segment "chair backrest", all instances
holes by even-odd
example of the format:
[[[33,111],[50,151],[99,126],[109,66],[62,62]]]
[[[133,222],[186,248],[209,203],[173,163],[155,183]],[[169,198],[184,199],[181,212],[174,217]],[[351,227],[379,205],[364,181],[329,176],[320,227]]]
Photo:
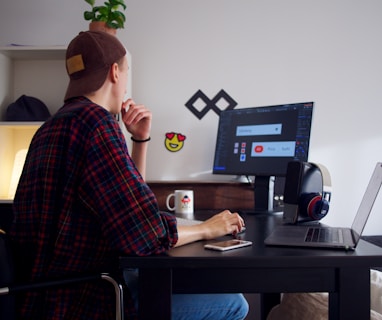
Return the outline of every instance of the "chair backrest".
[[[58,279],[47,280],[40,282],[26,284],[20,283],[15,285],[15,266],[13,253],[14,247],[7,235],[1,228],[0,230],[0,319],[12,320],[16,319],[16,306],[15,295],[10,293],[24,292],[39,289],[45,289],[53,287],[60,287],[77,283],[82,283],[92,281],[106,281],[113,286],[115,295],[115,302],[116,320],[123,320],[124,316],[123,295],[123,285],[109,275],[104,273],[84,275],[80,275]]]
[[[14,270],[12,252],[10,242],[8,238],[6,233],[0,228],[0,288],[5,287],[13,283],[14,279]],[[0,319],[5,319],[10,320],[15,318],[15,297],[11,295],[0,295]]]
[[[42,288],[46,289],[50,287],[61,287],[67,285],[92,281],[107,281],[114,287],[116,303],[116,319],[123,320],[124,315],[123,298],[123,285],[113,278],[108,274],[94,274],[79,276],[73,276],[51,281],[47,280],[43,280],[39,283],[32,284],[30,283],[20,283],[20,273],[16,274],[15,267],[22,264],[25,268],[25,262],[17,260],[17,254],[15,254],[18,250],[12,242],[6,232],[9,228],[13,219],[12,205],[8,204],[0,204],[0,320],[12,320],[16,319],[16,295],[7,293],[25,292]]]

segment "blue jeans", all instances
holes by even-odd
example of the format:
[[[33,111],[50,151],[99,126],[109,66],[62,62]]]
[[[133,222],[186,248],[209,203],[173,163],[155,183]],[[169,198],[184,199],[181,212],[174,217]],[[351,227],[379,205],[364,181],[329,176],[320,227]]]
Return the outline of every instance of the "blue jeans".
[[[172,294],[172,320],[199,320],[203,319],[218,320],[241,320],[245,318],[248,313],[249,309],[248,303],[242,294]],[[124,269],[124,278],[135,304],[137,311],[138,309],[138,271],[135,269]]]

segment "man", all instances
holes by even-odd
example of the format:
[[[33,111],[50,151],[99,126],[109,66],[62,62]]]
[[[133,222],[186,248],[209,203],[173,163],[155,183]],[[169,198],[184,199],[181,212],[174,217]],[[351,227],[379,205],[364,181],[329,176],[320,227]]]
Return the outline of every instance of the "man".
[[[236,213],[224,211],[198,226],[177,226],[176,220],[172,215],[159,211],[155,196],[145,182],[146,151],[150,135],[152,114],[144,105],[137,105],[132,99],[122,102],[126,92],[128,65],[125,49],[116,37],[105,32],[81,32],[69,45],[66,54],[66,66],[70,79],[63,107],[39,129],[32,140],[14,200],[14,222],[10,233],[24,260],[21,273],[25,279],[30,280],[80,273],[113,271],[118,272],[118,255],[147,255],[158,254],[177,246],[204,239],[210,239],[230,233],[239,232],[244,225],[243,219]],[[72,287],[49,290],[45,293],[29,293],[19,301],[19,319],[112,319],[114,296],[103,284],[92,283]],[[202,319],[208,316],[212,319],[243,319],[248,311],[248,305],[241,294],[226,295],[174,295],[173,318]],[[133,142],[133,150],[130,158],[123,135],[114,115],[120,113]],[[136,294],[133,285],[128,285],[131,295],[127,294],[125,305],[126,319],[132,319],[137,316],[132,297]],[[133,273],[126,272],[128,283],[134,283]]]

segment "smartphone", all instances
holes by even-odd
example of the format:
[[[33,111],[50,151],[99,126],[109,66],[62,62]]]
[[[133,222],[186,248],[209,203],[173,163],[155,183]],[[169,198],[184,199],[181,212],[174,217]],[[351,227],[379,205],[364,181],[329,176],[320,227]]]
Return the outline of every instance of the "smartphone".
[[[204,245],[204,248],[207,249],[222,251],[225,251],[239,248],[252,245],[251,241],[235,239],[231,239],[231,240],[222,241],[208,244]]]

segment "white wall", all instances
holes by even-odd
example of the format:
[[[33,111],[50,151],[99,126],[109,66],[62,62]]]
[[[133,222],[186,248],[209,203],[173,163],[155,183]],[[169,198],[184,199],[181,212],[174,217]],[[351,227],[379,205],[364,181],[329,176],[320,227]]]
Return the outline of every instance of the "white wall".
[[[148,179],[191,179],[206,180],[231,178],[211,176],[211,171],[218,119],[216,113],[210,112],[200,120],[184,107],[185,102],[199,89],[212,99],[222,88],[237,101],[239,107],[257,106],[308,101],[316,101],[311,143],[310,161],[324,163],[332,175],[333,195],[330,212],[324,221],[333,225],[350,225],[376,161],[382,161],[382,132],[380,128],[380,119],[382,115],[382,18],[382,2],[378,0],[288,0],[192,0],[127,0],[127,27],[119,33],[119,37],[127,46],[133,57],[133,98],[151,108],[154,116],[148,166]],[[82,18],[82,12],[88,5],[82,0],[17,0],[9,1],[1,0],[3,4],[0,13],[0,44],[17,43],[40,44],[67,44],[77,32],[87,28],[87,23]],[[179,132],[187,136],[183,149],[173,154],[164,148],[164,134],[170,131]],[[382,196],[380,196],[366,229],[366,234],[382,234]]]

